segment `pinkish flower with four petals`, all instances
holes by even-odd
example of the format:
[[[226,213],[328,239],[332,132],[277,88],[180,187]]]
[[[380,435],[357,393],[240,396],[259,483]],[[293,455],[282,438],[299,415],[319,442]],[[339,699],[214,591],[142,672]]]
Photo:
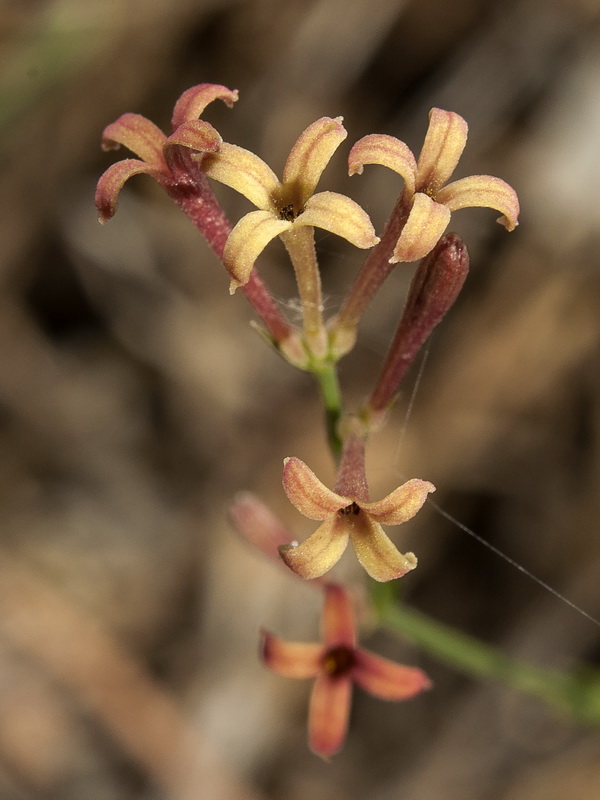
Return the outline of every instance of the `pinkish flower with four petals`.
[[[310,748],[318,755],[328,758],[340,750],[346,736],[353,683],[378,698],[397,701],[408,699],[430,687],[430,681],[422,670],[398,664],[357,647],[353,613],[348,595],[340,585],[328,584],[325,588],[325,601],[322,622],[322,644],[287,642],[264,630],[262,635],[261,654],[266,665],[275,672],[285,677],[315,680],[310,702],[308,723]]]
[[[114,164],[105,171],[98,182],[95,201],[101,223],[109,219],[115,214],[119,194],[125,182],[134,175],[144,173],[151,175],[170,193],[181,206],[186,202],[181,196],[182,184],[189,184],[192,179],[190,175],[198,172],[199,164],[186,159],[181,163],[182,147],[185,154],[216,152],[222,144],[222,138],[212,125],[198,118],[210,102],[220,99],[231,107],[238,98],[238,92],[220,85],[200,84],[185,91],[176,103],[172,117],[172,134],[168,137],[151,121],[139,114],[126,113],[105,128],[102,135],[103,149],[110,150],[124,146],[137,155],[138,159],[124,159]]]

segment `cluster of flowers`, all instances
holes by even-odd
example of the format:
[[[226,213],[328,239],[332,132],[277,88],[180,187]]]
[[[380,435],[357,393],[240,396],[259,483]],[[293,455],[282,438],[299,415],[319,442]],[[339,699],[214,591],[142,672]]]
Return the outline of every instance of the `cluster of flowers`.
[[[453,234],[444,235],[453,210],[474,206],[492,207],[502,214],[498,221],[511,231],[517,225],[519,206],[515,191],[499,178],[477,175],[449,182],[467,141],[467,124],[458,114],[435,108],[430,112],[429,127],[418,160],[404,143],[389,135],[374,134],[363,137],[349,150],[349,174],[362,173],[365,164],[381,164],[400,174],[404,187],[379,239],[366,212],[347,195],[315,189],[324,169],[347,135],[340,118],[324,117],[309,125],[290,150],[281,181],[258,155],[223,140],[213,126],[199,118],[209,103],[218,98],[232,107],[238,93],[220,85],[202,84],[185,91],[174,107],[170,137],[141,115],[126,113],[103,131],[104,149],[126,147],[139,157],[121,160],[107,169],[98,182],[96,202],[101,223],[113,216],[122,186],[133,174],[146,173],[155,178],[198,228],[230,274],[230,292],[240,287],[262,321],[264,335],[291,364],[319,376],[353,348],[360,317],[397,262],[419,261],[400,321],[373,392],[357,414],[334,420],[333,441],[339,443],[338,477],[334,490],[329,490],[301,460],[289,457],[284,463],[283,486],[289,499],[303,515],[322,524],[299,546],[256,498],[245,496],[234,504],[231,516],[239,530],[264,551],[274,554],[301,578],[317,581],[324,591],[323,644],[286,643],[268,632],[263,634],[261,652],[267,666],[287,677],[316,678],[308,715],[310,747],[325,758],[339,751],[345,737],[353,682],[378,697],[398,700],[414,696],[430,684],[422,670],[399,665],[358,648],[349,595],[343,587],[319,579],[337,563],[350,541],[366,573],[378,582],[401,577],[418,565],[413,553],[400,554],[381,526],[402,524],[416,515],[434,488],[430,482],[412,478],[380,501],[370,502],[365,471],[365,442],[369,433],[381,424],[396,395],[400,382],[417,351],[456,299],[469,269],[465,245]],[[336,316],[324,321],[320,275],[314,242],[316,226],[370,251]],[[262,250],[276,237],[281,237],[294,269],[303,316],[301,329],[295,327],[282,314],[254,265]],[[232,227],[211,188],[211,178],[239,191],[257,207]]]

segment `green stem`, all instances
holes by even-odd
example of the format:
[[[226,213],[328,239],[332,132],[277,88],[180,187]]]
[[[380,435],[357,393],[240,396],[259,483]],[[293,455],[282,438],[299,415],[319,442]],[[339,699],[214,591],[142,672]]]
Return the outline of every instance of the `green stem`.
[[[338,424],[342,415],[342,401],[336,366],[332,363],[325,363],[312,370],[318,383],[326,415],[326,428],[328,443],[336,463],[338,462],[342,451],[342,441],[339,434]]]
[[[540,699],[581,722],[600,726],[600,674],[588,669],[569,674],[557,670],[543,668],[505,655],[495,648],[450,627],[433,620],[423,613],[402,605],[393,597],[394,589],[387,584],[380,584],[372,587],[371,594],[381,627],[403,636],[418,645],[431,655],[459,670],[474,677],[492,678],[512,688]]]

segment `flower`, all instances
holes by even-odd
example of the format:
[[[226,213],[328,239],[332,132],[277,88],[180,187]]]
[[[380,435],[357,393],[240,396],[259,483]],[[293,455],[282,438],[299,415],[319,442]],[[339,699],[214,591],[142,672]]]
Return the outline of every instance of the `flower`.
[[[172,117],[172,134],[167,137],[153,122],[138,114],[126,113],[105,128],[102,135],[103,149],[110,150],[125,146],[140,158],[122,160],[107,169],[98,182],[95,200],[100,222],[104,222],[112,217],[116,210],[119,193],[125,182],[134,175],[142,173],[150,174],[170,193],[176,193],[181,183],[190,183],[190,172],[196,172],[199,165],[180,160],[181,149],[204,153],[217,151],[222,143],[221,135],[208,123],[198,119],[208,104],[218,98],[231,107],[238,97],[237,90],[230,90],[220,85],[200,84],[185,91],[176,103]],[[178,195],[175,199],[184,204]]]
[[[294,535],[284,522],[278,518],[270,508],[255,495],[249,492],[240,492],[235,497],[228,510],[229,519],[238,534],[253,547],[272,560],[276,561],[281,568],[285,569],[279,555],[279,548],[294,541]]]
[[[314,193],[318,180],[338,146],[348,136],[339,117],[335,119],[324,117],[311,124],[300,136],[292,148],[285,164],[281,183],[267,164],[255,154],[236,145],[223,143],[218,151],[204,160],[203,169],[206,175],[231,187],[249,199],[259,210],[248,213],[235,226],[225,246],[224,262],[232,277],[232,288],[246,284],[257,257],[273,238],[302,226],[316,226],[343,237],[359,248],[369,248],[378,242],[368,215],[359,205],[346,196],[332,192]]]
[[[325,588],[325,600],[322,621],[322,643],[287,643],[267,631],[262,632],[261,653],[264,663],[273,671],[285,677],[305,679],[315,678],[309,709],[309,746],[315,754],[328,758],[340,750],[346,737],[351,700],[352,685],[356,684],[374,696],[389,700],[402,700],[410,698],[431,686],[430,681],[420,669],[404,666],[357,647],[354,619],[348,594],[340,585],[328,584]]]
[[[383,531],[381,525],[395,525],[403,523],[415,516],[425,502],[428,494],[436,489],[431,483],[418,479],[409,480],[378,502],[366,502],[363,498],[338,494],[324,486],[303,461],[293,457],[284,461],[283,484],[288,498],[299,511],[310,519],[323,521],[314,533],[300,545],[285,545],[279,548],[281,557],[288,567],[305,579],[313,579],[322,575],[334,566],[341,557],[350,539],[359,561],[371,577],[378,581],[383,582],[400,577],[416,567],[417,559],[413,553],[401,554]]]
[[[518,225],[519,203],[515,191],[501,179],[485,175],[475,175],[446,184],[455,170],[466,143],[468,128],[466,121],[456,113],[434,108],[430,112],[428,129],[418,161],[405,143],[389,135],[373,134],[364,137],[355,144],[349,153],[349,174],[362,173],[365,164],[381,164],[400,174],[405,182],[404,199],[408,216],[394,249],[389,263],[419,260],[430,252],[445,231],[453,211],[467,207],[488,207],[500,211],[502,215],[497,221],[511,231]]]

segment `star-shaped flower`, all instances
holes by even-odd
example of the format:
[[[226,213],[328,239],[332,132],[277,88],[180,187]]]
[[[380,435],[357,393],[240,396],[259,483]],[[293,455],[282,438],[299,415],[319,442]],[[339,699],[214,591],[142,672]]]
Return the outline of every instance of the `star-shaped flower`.
[[[281,559],[296,573],[307,580],[319,577],[333,567],[341,557],[350,539],[360,562],[370,576],[378,581],[383,582],[398,578],[416,567],[417,559],[413,553],[401,554],[384,532],[381,526],[402,524],[416,515],[426,501],[427,495],[436,489],[431,483],[418,479],[409,480],[381,500],[369,503],[358,497],[341,495],[327,488],[303,462],[296,458],[289,458],[284,461],[283,484],[288,498],[299,511],[310,519],[323,521],[314,533],[300,545],[285,545],[280,548]]]
[[[374,696],[388,700],[402,700],[410,698],[431,686],[430,681],[420,669],[404,666],[357,647],[353,613],[348,595],[342,587],[329,583],[325,588],[325,601],[322,622],[322,643],[287,643],[265,630],[262,635],[261,655],[266,665],[275,672],[285,677],[305,679],[315,678],[309,709],[309,745],[313,752],[328,759],[341,749],[346,735],[351,701],[352,685],[355,684]]]
[[[453,211],[467,207],[488,207],[500,211],[502,216],[497,220],[510,231],[518,225],[519,203],[515,191],[501,179],[485,175],[470,176],[447,184],[457,165],[466,143],[468,128],[466,121],[456,113],[434,108],[430,112],[429,126],[418,161],[405,143],[389,135],[375,134],[365,136],[354,145],[349,154],[349,174],[362,173],[365,164],[381,164],[400,174],[405,181],[404,200],[408,216],[390,259],[390,263],[419,260],[431,251],[446,229]]]
[[[220,85],[200,84],[185,91],[176,103],[172,117],[172,134],[167,137],[153,122],[138,114],[126,113],[103,130],[103,149],[110,150],[124,146],[137,155],[139,159],[124,159],[114,164],[105,171],[98,182],[95,201],[101,223],[109,219],[115,214],[119,194],[125,182],[134,175],[144,173],[151,175],[170,193],[189,177],[188,173],[198,171],[198,163],[180,163],[181,150],[206,153],[217,151],[223,142],[220,136],[210,123],[197,119],[212,100],[220,99],[231,107],[238,97],[238,93]]]
[[[347,135],[340,118],[334,119],[325,117],[316,121],[303,132],[292,148],[283,170],[283,181],[279,180],[267,164],[255,154],[236,145],[223,143],[218,152],[203,161],[204,174],[233,188],[249,199],[259,210],[248,213],[235,226],[225,246],[224,262],[232,277],[232,288],[246,284],[257,257],[272,239],[302,226],[316,226],[343,237],[359,248],[370,248],[378,242],[368,215],[359,205],[344,195],[328,191],[314,194],[320,176],[337,148]]]

